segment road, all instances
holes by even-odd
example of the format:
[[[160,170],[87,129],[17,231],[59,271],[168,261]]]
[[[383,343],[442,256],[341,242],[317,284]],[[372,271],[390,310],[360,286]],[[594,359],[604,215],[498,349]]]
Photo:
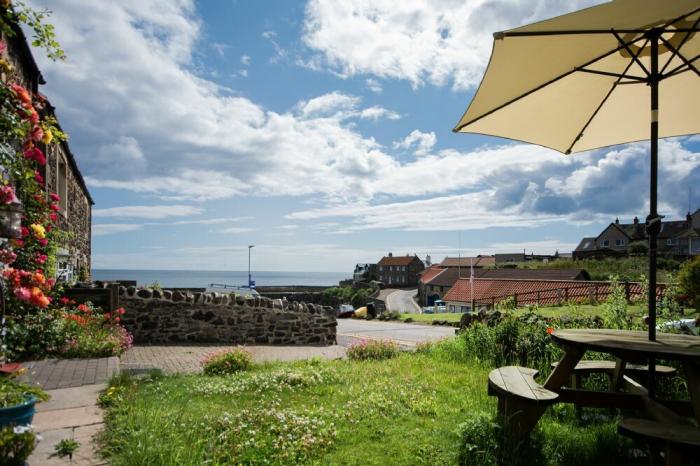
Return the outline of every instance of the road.
[[[337,328],[338,342],[341,345],[346,345],[359,338],[392,340],[404,346],[414,346],[419,342],[433,341],[455,335],[455,328],[448,327],[421,325],[400,323],[394,322],[370,321],[355,319],[339,319]]]
[[[415,301],[414,298],[417,294],[417,289],[412,290],[396,290],[388,294],[385,302],[387,311],[395,311],[403,313],[420,313],[421,309]]]

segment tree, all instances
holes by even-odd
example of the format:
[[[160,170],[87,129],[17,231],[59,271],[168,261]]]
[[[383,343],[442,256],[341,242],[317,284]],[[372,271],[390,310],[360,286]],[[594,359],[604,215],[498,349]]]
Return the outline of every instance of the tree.
[[[684,263],[678,274],[678,283],[681,294],[685,295],[691,304],[700,312],[700,256],[696,256],[695,258]]]

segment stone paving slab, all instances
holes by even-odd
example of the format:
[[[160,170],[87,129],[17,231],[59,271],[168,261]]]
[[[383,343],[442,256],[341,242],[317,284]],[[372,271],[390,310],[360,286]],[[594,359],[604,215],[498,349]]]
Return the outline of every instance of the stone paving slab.
[[[119,358],[115,357],[107,358],[77,359],[48,359],[36,361],[22,362],[23,367],[27,368],[27,373],[22,377],[25,382],[39,385],[45,390],[51,390],[63,388],[79,387],[85,385],[105,383],[119,371]]]
[[[78,387],[60,389],[47,391],[52,396],[49,401],[37,405],[37,412],[34,417],[33,424],[42,438],[37,447],[28,460],[29,466],[89,466],[107,464],[97,454],[93,437],[103,428],[102,411],[96,404],[98,392],[106,388],[106,384],[97,384]],[[71,461],[68,457],[60,458],[54,454],[54,446],[63,439],[74,439],[80,444],[73,457]]]
[[[120,369],[138,371],[156,368],[168,374],[181,373],[196,373],[201,371],[200,361],[208,354],[216,351],[235,348],[237,346],[227,345],[183,345],[162,345],[136,346],[127,351],[120,359]],[[299,360],[317,357],[332,359],[345,357],[346,347],[335,346],[246,346],[245,348],[252,352],[254,361],[258,362]]]

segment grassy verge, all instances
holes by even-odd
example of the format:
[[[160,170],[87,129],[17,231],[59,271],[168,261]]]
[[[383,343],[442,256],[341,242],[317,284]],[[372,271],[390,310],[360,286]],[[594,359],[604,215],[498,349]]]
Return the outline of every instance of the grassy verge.
[[[568,305],[545,307],[539,307],[533,310],[535,313],[544,317],[551,317],[555,318],[562,317],[591,317],[603,315],[603,305],[583,305]],[[416,323],[431,324],[435,320],[451,322],[459,322],[463,313],[412,314],[405,313],[398,316],[402,320],[411,319]],[[631,316],[640,317],[645,313],[643,305],[636,304],[629,305],[628,312]],[[515,312],[517,316],[528,312],[528,308],[519,308]]]
[[[404,354],[386,361],[315,361],[256,366],[251,371],[224,377],[187,376],[162,377],[138,382],[127,378],[116,379],[101,400],[107,405],[106,429],[102,437],[102,451],[114,465],[171,465],[228,464],[403,465],[493,464],[493,458],[472,451],[471,439],[473,432],[466,435],[461,425],[475,416],[489,420],[495,413],[495,400],[486,394],[488,368],[473,362],[455,359],[453,346],[462,344],[458,337],[418,354]],[[613,421],[572,429],[573,416],[569,407],[562,407],[541,420],[542,464],[612,464],[619,459],[614,450],[619,447]],[[493,423],[472,423],[468,429],[487,429],[476,435],[488,435]],[[581,459],[573,462],[563,452],[576,452]]]

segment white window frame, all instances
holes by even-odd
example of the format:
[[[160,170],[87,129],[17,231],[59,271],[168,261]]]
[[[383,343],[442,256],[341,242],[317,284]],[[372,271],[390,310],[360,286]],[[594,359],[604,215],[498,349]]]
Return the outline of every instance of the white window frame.
[[[620,247],[625,246],[625,240],[623,239],[616,239],[615,242],[615,246]]]
[[[602,246],[605,247],[609,247],[609,240],[605,239],[604,241],[603,239]]]

